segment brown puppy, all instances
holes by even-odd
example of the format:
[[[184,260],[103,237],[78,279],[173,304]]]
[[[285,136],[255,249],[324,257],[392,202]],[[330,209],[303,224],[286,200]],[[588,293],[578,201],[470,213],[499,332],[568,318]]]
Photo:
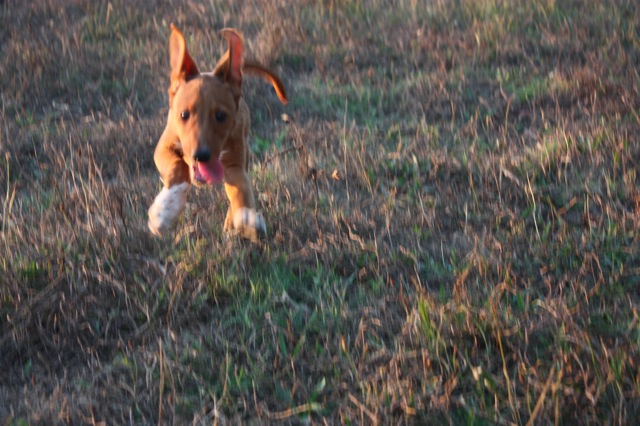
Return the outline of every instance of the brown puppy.
[[[220,32],[227,40],[229,48],[211,73],[200,73],[189,53],[182,33],[172,23],[170,45],[171,83],[168,91],[170,108],[166,127],[156,147],[154,159],[164,185],[149,210],[149,228],[153,234],[162,235],[173,225],[185,206],[187,189],[192,185],[201,186],[223,183],[230,203],[224,226],[225,232],[234,229],[245,238],[255,241],[267,234],[263,216],[256,212],[252,188],[248,173],[249,148],[246,140],[250,125],[249,110],[242,96],[242,71],[260,76],[272,84],[281,102],[286,105],[287,100],[284,88],[279,78],[269,70],[256,63],[243,64],[243,38],[236,29],[225,29]]]

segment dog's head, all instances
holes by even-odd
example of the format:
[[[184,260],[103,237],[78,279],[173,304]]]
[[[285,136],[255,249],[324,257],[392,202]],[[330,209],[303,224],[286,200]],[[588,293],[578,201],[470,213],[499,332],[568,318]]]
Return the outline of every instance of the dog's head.
[[[228,50],[220,60],[212,73],[200,73],[187,50],[184,36],[175,26],[171,25],[172,32],[170,42],[171,82],[168,92],[170,108],[169,115],[169,124],[174,130],[179,141],[183,157],[190,170],[191,183],[198,185],[221,183],[223,176],[223,170],[220,157],[225,142],[229,137],[234,126],[242,91],[242,71],[243,43],[241,34],[232,28],[220,31],[228,43]]]

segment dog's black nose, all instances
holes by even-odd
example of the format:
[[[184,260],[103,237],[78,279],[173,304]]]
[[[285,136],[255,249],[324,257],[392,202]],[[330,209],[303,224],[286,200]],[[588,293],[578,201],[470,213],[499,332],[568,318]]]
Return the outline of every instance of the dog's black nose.
[[[194,154],[194,158],[196,161],[203,162],[208,162],[211,157],[211,152],[209,149],[205,147],[206,148],[198,148]]]

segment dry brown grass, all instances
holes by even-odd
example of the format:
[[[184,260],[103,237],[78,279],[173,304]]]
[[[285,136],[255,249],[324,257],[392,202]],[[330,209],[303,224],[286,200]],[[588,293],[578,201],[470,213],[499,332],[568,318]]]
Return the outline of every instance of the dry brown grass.
[[[250,423],[461,424],[632,423],[640,414],[640,253],[640,182],[637,171],[640,154],[640,12],[633,1],[388,1],[125,2],[58,1],[20,2],[0,2],[0,417],[6,424],[53,423]],[[244,31],[248,54],[280,72],[292,102],[284,109],[266,84],[249,79],[244,87],[253,120],[254,180],[270,238],[257,247],[222,234],[226,202],[222,189],[193,191],[186,214],[171,238],[153,239],[146,228],[146,211],[160,185],[151,156],[167,111],[169,21],[181,27],[200,67],[212,66],[224,47],[217,30],[231,25]]]

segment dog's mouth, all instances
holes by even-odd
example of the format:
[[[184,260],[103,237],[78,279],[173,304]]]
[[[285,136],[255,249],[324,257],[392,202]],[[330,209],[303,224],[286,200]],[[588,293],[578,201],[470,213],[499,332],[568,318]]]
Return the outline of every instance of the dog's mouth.
[[[219,159],[212,160],[205,162],[196,161],[193,165],[193,178],[197,183],[213,185],[222,183],[224,176],[223,167]]]

